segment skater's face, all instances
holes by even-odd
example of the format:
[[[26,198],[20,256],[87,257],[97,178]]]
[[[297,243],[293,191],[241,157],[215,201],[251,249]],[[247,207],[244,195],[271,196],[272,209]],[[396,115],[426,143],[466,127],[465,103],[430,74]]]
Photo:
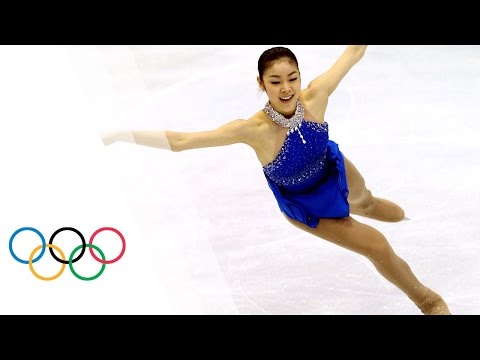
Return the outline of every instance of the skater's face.
[[[265,71],[262,77],[257,79],[259,85],[266,93],[273,108],[284,116],[288,118],[294,115],[296,108],[296,103],[300,95],[301,89],[301,79],[299,70],[295,62],[288,58],[284,57],[271,63],[271,64]]]

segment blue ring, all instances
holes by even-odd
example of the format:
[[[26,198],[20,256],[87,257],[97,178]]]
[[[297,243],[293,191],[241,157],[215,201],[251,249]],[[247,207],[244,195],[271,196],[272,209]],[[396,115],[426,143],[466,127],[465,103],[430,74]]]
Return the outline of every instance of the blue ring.
[[[13,250],[12,244],[14,239],[16,235],[23,231],[30,231],[34,232],[41,238],[42,244],[42,249],[40,253],[36,258],[32,260],[32,263],[34,263],[40,259],[43,255],[45,253],[46,247],[46,241],[43,235],[36,229],[32,227],[24,227],[15,231],[12,235],[9,242],[9,248],[10,252],[14,259],[23,264],[29,264],[29,260],[23,260],[16,256]]]

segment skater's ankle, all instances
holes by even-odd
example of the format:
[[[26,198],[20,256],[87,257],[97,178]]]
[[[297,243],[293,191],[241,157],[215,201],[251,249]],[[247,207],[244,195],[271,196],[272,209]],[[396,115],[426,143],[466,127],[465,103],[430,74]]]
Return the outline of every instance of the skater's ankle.
[[[416,304],[423,314],[428,315],[452,315],[448,307],[448,306],[440,295],[432,291],[431,291],[420,300],[416,302]]]

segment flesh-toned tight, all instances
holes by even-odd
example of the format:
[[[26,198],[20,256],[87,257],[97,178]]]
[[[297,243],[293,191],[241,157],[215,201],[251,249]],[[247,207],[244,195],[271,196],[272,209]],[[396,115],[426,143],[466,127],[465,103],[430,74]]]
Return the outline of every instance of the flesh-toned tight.
[[[413,273],[409,265],[395,253],[385,236],[380,231],[349,216],[341,219],[321,219],[317,228],[311,228],[295,220],[286,217],[288,221],[295,226],[316,236],[362,255],[370,260],[382,276],[403,291],[419,308],[425,314],[451,314],[442,297],[421,283]],[[364,179],[359,172],[348,159],[344,157],[347,174],[347,179],[349,187],[349,201],[351,209],[351,213],[380,221],[393,222],[402,221],[405,217],[403,209],[394,203],[387,200],[374,197],[371,192],[366,188]]]

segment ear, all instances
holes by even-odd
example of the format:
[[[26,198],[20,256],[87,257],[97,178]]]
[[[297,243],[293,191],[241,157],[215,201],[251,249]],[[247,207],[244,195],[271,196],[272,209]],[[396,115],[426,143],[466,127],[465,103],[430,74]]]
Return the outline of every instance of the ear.
[[[262,91],[266,91],[264,85],[259,76],[257,76],[257,82],[259,86]]]

